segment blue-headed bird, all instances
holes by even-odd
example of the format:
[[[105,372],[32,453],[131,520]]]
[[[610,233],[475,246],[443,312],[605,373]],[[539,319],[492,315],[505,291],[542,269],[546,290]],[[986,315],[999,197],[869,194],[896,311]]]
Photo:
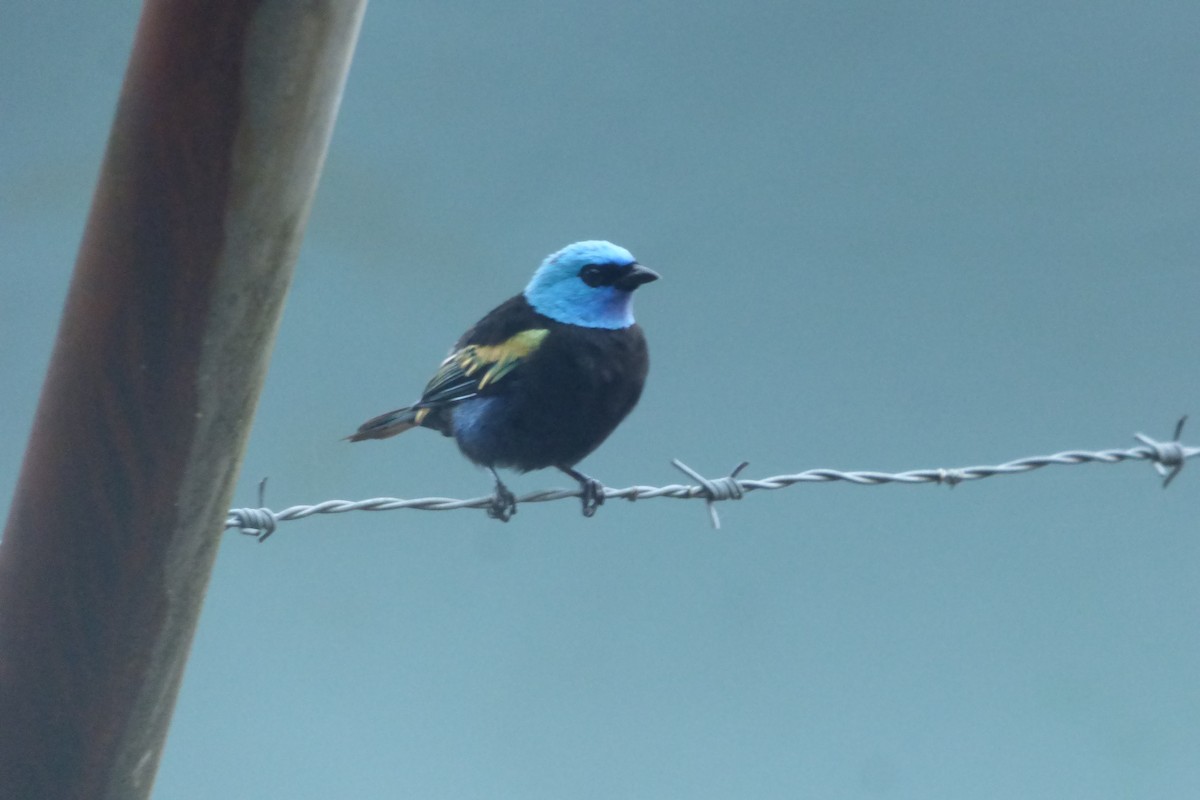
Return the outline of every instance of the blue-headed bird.
[[[632,292],[661,276],[638,263],[628,250],[606,241],[576,242],[545,258],[524,291],[493,309],[459,339],[415,404],[369,419],[348,439],[352,441],[390,437],[420,425],[454,437],[465,457],[491,471],[497,485],[491,515],[506,521],[516,509],[515,499],[496,471],[498,467],[527,471],[555,466],[580,484],[584,516],[591,516],[604,499],[603,484],[575,469],[575,465],[600,445],[635,406],[641,394],[649,365],[645,336],[633,317]]]

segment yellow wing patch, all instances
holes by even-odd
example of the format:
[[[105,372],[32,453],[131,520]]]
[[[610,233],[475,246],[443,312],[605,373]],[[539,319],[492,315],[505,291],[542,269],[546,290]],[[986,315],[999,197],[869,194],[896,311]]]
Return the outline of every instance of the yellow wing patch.
[[[549,329],[532,329],[523,331],[496,345],[469,345],[452,356],[466,376],[473,377],[481,370],[486,369],[478,381],[478,388],[481,389],[505,376],[523,359],[529,356],[541,343],[549,333]]]
[[[529,329],[521,332],[500,343],[493,345],[467,345],[448,356],[426,387],[415,415],[415,424],[422,424],[433,408],[448,403],[453,403],[472,396],[490,384],[500,380],[537,349],[549,333],[548,329]]]

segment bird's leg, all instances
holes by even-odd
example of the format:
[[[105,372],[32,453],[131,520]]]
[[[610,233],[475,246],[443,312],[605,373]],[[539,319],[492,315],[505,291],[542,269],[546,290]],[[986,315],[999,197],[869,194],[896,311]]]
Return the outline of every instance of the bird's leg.
[[[491,505],[487,510],[488,516],[506,523],[517,511],[516,499],[512,492],[507,488],[494,468],[488,467],[495,479],[495,491]]]
[[[580,484],[582,505],[582,512],[585,517],[590,517],[594,515],[598,507],[605,502],[605,487],[601,482],[568,466],[557,465],[557,469],[572,477]]]

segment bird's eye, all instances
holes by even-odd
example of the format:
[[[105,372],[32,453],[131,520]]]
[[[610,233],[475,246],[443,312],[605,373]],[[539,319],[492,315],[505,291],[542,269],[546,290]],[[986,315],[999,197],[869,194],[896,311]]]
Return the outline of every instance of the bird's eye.
[[[606,279],[605,272],[599,265],[586,265],[580,272],[580,277],[584,283],[591,287],[597,287],[611,282]]]

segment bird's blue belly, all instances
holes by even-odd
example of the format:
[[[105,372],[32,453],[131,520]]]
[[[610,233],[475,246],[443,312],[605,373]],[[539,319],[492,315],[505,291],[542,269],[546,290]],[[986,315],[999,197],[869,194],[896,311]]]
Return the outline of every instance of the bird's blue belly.
[[[581,438],[582,432],[569,424],[574,415],[546,414],[544,408],[517,401],[509,396],[472,397],[455,406],[451,416],[454,436],[461,451],[474,462],[485,466],[510,468],[526,471],[559,465],[572,466],[593,448],[591,444]]]
[[[475,397],[463,401],[455,406],[451,413],[453,434],[460,448],[467,457],[476,462],[488,466],[505,465],[497,461],[503,450],[502,419],[498,405],[503,399],[499,397]]]

